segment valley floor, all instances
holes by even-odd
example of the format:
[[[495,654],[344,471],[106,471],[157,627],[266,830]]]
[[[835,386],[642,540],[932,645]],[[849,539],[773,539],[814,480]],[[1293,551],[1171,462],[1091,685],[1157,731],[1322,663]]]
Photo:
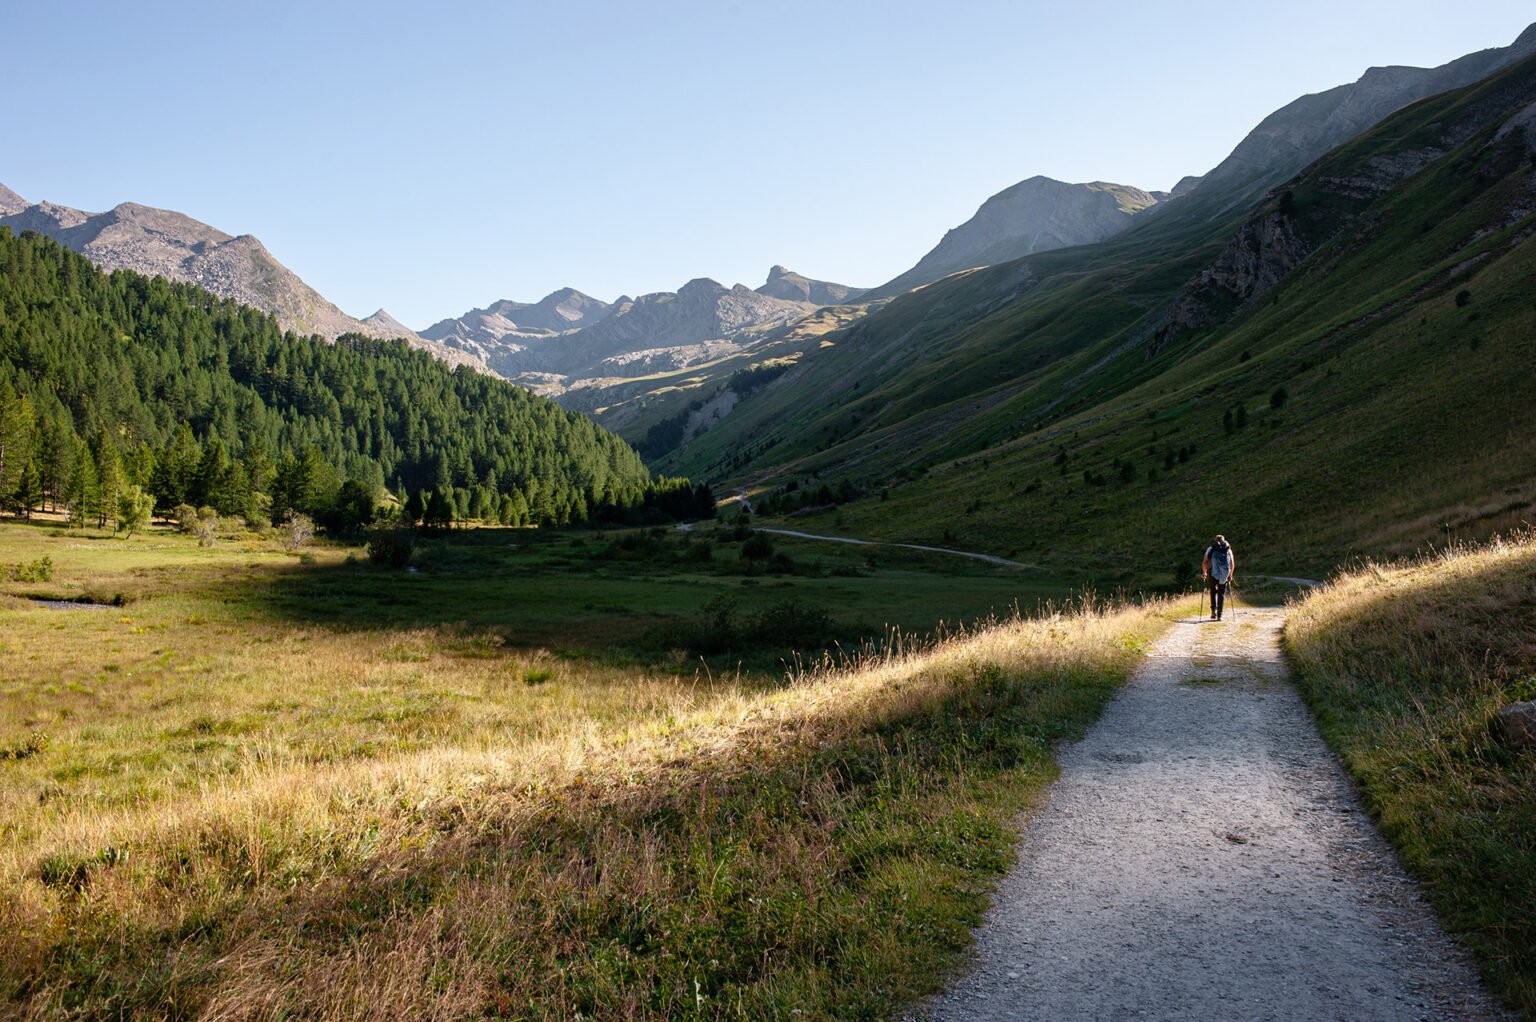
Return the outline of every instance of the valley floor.
[[[1291,683],[1278,647],[1283,609],[1243,610],[1225,623],[1183,619],[1157,643],[1147,661],[1085,739],[1063,752],[1062,773],[1046,804],[1027,824],[1019,863],[1003,883],[979,936],[974,972],[927,1007],[929,1020],[1065,1020],[1101,1018],[1323,1020],[1491,1019],[1505,1017],[1481,987],[1467,958],[1441,931],[1428,907],[1370,821]]]

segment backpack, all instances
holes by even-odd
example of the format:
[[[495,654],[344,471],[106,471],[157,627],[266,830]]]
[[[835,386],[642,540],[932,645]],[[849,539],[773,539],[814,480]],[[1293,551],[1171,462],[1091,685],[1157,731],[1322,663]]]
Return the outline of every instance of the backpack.
[[[1230,544],[1211,545],[1208,551],[1210,562],[1210,575],[1217,583],[1226,583],[1231,573]]]

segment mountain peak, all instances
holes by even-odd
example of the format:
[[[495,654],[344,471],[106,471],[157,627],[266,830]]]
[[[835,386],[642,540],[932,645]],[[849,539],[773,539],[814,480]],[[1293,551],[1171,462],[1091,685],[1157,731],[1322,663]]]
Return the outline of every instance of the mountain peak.
[[[677,295],[711,295],[728,290],[721,284],[709,277],[699,277],[689,281],[678,290]]]
[[[840,284],[812,279],[790,270],[781,264],[775,264],[770,269],[765,284],[755,290],[758,294],[783,300],[810,303],[822,306],[840,304],[857,299],[865,290]]]
[[[1016,183],[988,198],[968,221],[946,233],[941,242],[911,269],[873,291],[876,296],[894,295],[934,281],[957,271],[1006,262],[1042,251],[1102,241],[1129,226],[1134,215],[1157,204],[1158,197],[1139,188],[1102,181],[1070,184],[1039,174]]]
[[[407,338],[415,336],[414,332],[397,320],[384,309],[380,308],[373,314],[361,320],[364,325],[373,328],[377,335],[392,338],[398,337]]]

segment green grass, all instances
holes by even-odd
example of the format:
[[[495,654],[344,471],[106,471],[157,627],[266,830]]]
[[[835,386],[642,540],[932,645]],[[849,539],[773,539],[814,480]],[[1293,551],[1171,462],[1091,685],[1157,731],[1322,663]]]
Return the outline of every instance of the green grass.
[[[943,580],[923,557],[870,568],[864,551],[815,548],[866,575],[749,576],[720,539],[716,563],[689,560],[682,536],[632,533],[623,557],[606,551],[625,537],[495,530],[454,534],[422,549],[417,573],[382,572],[323,545],[295,557],[254,536],[202,550],[191,538],[156,531],[124,541],[49,526],[0,524],[0,564],[52,559],[50,582],[0,581],[0,1015],[97,1018],[197,1016],[612,1018],[882,1018],[937,986],[958,961],[991,882],[1010,859],[1014,821],[1053,776],[1052,745],[1083,730],[1124,677],[1161,619],[1151,611],[1051,614],[790,670],[778,665],[721,672],[654,656],[642,635],[607,632],[630,599],[688,620],[715,586],[751,595],[777,584],[855,586],[875,601],[921,585],[939,593],[987,587],[991,569]],[[109,609],[45,610],[28,596],[117,598]],[[808,573],[813,550],[790,547]],[[582,610],[601,591],[609,609]]]
[[[1387,566],[1370,565],[1342,576],[1298,605],[1287,620],[1286,649],[1327,740],[1353,773],[1373,813],[1410,870],[1425,882],[1442,920],[1471,946],[1493,987],[1528,1016],[1536,1019],[1536,915],[1536,752],[1509,748],[1495,724],[1499,708],[1510,702],[1536,698],[1536,541],[1527,540]]]

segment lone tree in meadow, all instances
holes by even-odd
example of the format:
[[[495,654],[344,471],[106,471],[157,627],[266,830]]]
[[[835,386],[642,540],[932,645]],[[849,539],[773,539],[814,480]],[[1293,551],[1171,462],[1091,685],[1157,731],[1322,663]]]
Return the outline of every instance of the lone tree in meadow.
[[[130,537],[137,531],[144,529],[149,525],[154,505],[154,498],[137,485],[130,485],[122,489],[119,497],[117,513],[117,528],[125,532]]]

